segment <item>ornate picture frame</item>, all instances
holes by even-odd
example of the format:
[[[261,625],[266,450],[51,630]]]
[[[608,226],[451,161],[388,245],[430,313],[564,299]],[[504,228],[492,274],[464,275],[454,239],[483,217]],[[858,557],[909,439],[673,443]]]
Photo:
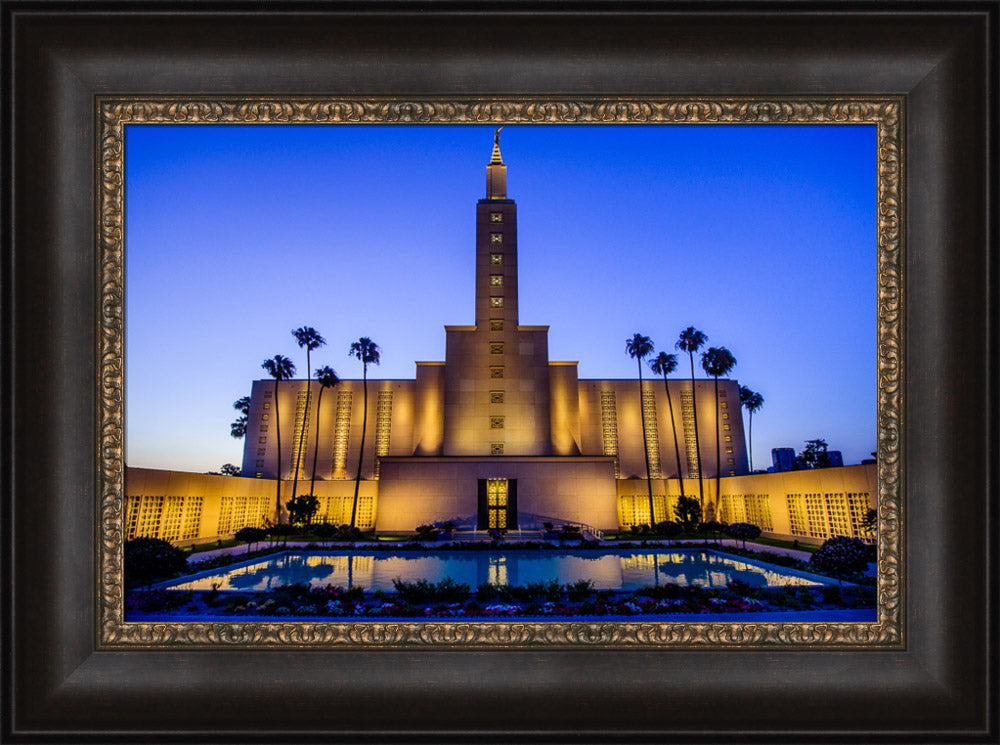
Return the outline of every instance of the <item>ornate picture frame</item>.
[[[753,4],[696,7],[638,3],[476,7],[448,2],[288,4],[275,9],[240,0],[207,5],[82,3],[56,6],[32,0],[2,0],[5,149],[2,173],[9,201],[3,216],[2,395],[4,572],[2,738],[11,741],[225,741],[480,742],[591,740],[606,742],[718,741],[993,742],[997,741],[996,547],[997,394],[996,279],[997,4],[918,3],[878,9],[795,1],[773,14]],[[569,628],[570,644],[550,642],[544,629],[496,629],[479,639],[458,628],[416,628],[385,639],[349,638],[353,630],[277,627],[259,632],[228,625],[193,630],[120,624],[116,523],[121,513],[121,380],[113,347],[121,322],[114,253],[116,209],[102,200],[115,172],[102,173],[101,104],[113,101],[289,101],[398,101],[397,115],[427,114],[402,102],[739,100],[799,104],[865,99],[899,104],[900,201],[883,216],[906,251],[891,253],[879,307],[901,311],[884,350],[879,455],[897,457],[898,469],[880,477],[880,517],[900,564],[880,567],[880,579],[901,580],[885,597],[892,627],[870,645],[835,630],[747,629],[748,639],[714,639],[712,628],[692,631],[693,642],[640,638],[649,628]]]
[[[900,469],[902,392],[901,209],[903,202],[903,100],[899,98],[766,99],[746,98],[503,98],[401,99],[396,98],[184,99],[100,98],[97,102],[99,125],[101,315],[102,396],[100,410],[102,466],[101,643],[106,646],[192,644],[360,646],[384,647],[441,645],[446,647],[619,646],[661,647],[715,645],[741,648],[773,644],[827,648],[862,647],[890,648],[903,646]],[[129,622],[123,619],[121,552],[124,518],[123,396],[124,214],[124,128],[129,124],[165,124],[185,125],[213,124],[482,124],[757,124],[873,124],[877,127],[877,255],[878,445],[879,520],[877,620],[873,623],[760,621],[749,616],[745,622],[646,622],[607,620],[596,622],[538,621],[403,621],[389,620],[260,622],[250,619],[214,622]]]

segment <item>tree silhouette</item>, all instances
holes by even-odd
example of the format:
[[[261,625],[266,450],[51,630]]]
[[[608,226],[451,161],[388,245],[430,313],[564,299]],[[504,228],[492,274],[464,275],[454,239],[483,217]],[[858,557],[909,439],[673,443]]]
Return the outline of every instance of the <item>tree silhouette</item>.
[[[296,497],[298,476],[302,460],[301,456],[305,443],[305,430],[309,415],[311,388],[310,370],[311,366],[311,352],[326,343],[325,339],[312,327],[304,326],[290,332],[296,339],[298,346],[306,349],[307,357],[307,390],[306,403],[299,435],[299,445],[296,449],[293,479],[292,500]]]
[[[323,393],[325,389],[332,388],[339,384],[340,380],[335,371],[328,366],[324,366],[315,370],[315,376],[320,386],[319,397],[318,395],[314,458],[311,476],[310,493],[315,495],[315,484],[318,459],[318,450],[320,427],[321,403]],[[329,498],[327,504],[327,517],[329,512]]]
[[[795,465],[798,470],[802,470],[822,468],[826,468],[831,466],[830,458],[827,451],[828,445],[824,439],[818,438],[806,441],[805,449],[797,455]]]
[[[752,444],[752,426],[753,414],[761,408],[764,402],[763,396],[759,393],[753,391],[745,386],[740,386],[740,401],[742,406],[747,409],[749,416],[748,430],[749,434],[749,441],[748,445],[750,466],[750,472],[753,473]]]
[[[716,417],[716,480],[715,499],[719,501],[721,469],[721,454],[718,380],[719,376],[728,374],[736,364],[736,358],[724,347],[712,347],[702,354],[702,366],[706,373],[714,377]]]
[[[233,403],[233,408],[242,413],[231,425],[231,435],[233,438],[240,439],[244,437],[247,430],[250,401],[249,396],[244,396]]]
[[[652,491],[645,414],[642,397],[643,392],[642,385],[642,360],[653,352],[653,344],[650,338],[639,333],[635,333],[632,337],[626,340],[625,349],[628,355],[637,361],[639,393],[639,401],[645,458],[649,507],[649,524],[651,528],[655,524],[654,507]]]
[[[266,360],[262,363],[262,367],[269,375],[275,379],[274,394],[275,420],[277,443],[277,457],[275,523],[280,523],[281,511],[281,449],[279,403],[279,381],[291,379],[295,372],[295,367],[291,360],[281,355],[275,355],[274,357]]]
[[[372,340],[366,337],[361,337],[358,341],[351,343],[349,350],[349,355],[354,357],[363,363],[363,427],[356,474],[354,495],[350,525],[351,529],[355,528],[359,495],[359,491],[362,469],[368,410],[367,403],[368,398],[367,381],[367,368],[369,364],[379,365],[380,359],[380,349]]]
[[[685,496],[683,473],[681,469],[681,464],[672,401],[667,376],[676,369],[678,365],[676,355],[671,354],[661,351],[649,364],[652,372],[663,377],[667,398],[673,437],[678,478],[680,483],[681,497]]]
[[[691,326],[681,332],[674,348],[688,353],[691,373],[690,375],[696,448],[696,456],[699,484],[699,504],[703,506],[704,502],[703,480],[697,410],[697,400],[695,384],[693,355],[707,342],[708,338],[704,333]]]

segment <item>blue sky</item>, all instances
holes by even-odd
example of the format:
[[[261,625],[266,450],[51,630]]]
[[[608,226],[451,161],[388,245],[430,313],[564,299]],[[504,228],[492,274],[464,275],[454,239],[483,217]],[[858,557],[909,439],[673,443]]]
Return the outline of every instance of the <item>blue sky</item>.
[[[415,360],[441,360],[444,355],[444,325],[473,322],[475,203],[483,195],[494,127],[484,125],[129,125],[126,133],[126,460],[129,465],[205,472],[242,459],[242,442],[229,436],[233,400],[249,393],[250,381],[266,376],[259,364],[276,353],[288,356],[305,372],[305,353],[295,345],[290,329],[314,325],[329,343],[313,355],[313,368],[328,363],[344,378],[360,377],[360,363],[346,356],[350,341],[367,335],[382,346],[382,363],[372,376],[412,379]],[[874,125],[510,125],[502,131],[501,147],[508,170],[508,196],[518,202],[520,322],[548,325],[551,360],[578,360],[580,378],[634,377],[636,365],[624,352],[624,339],[639,331],[670,353],[681,329],[693,324],[709,336],[709,346],[727,346],[739,362],[731,376],[764,395],[765,405],[754,417],[754,466],[769,466],[771,447],[802,447],[805,440],[820,436],[854,464],[876,448],[876,134]]]

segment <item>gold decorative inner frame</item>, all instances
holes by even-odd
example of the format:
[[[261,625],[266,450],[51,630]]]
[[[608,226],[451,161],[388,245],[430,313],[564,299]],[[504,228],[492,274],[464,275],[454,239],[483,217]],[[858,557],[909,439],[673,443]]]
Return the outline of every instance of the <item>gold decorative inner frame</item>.
[[[903,321],[903,97],[755,98],[483,98],[424,100],[313,97],[244,99],[101,97],[96,100],[97,146],[98,364],[98,513],[97,587],[98,645],[103,648],[152,647],[319,647],[332,649],[557,647],[635,649],[800,647],[830,649],[901,648],[905,643],[902,503]],[[139,123],[211,124],[465,124],[728,124],[874,124],[877,128],[877,421],[878,532],[877,618],[875,622],[773,622],[749,620],[745,622],[565,621],[336,621],[125,622],[122,559],[125,524],[123,429],[123,271],[124,127]]]

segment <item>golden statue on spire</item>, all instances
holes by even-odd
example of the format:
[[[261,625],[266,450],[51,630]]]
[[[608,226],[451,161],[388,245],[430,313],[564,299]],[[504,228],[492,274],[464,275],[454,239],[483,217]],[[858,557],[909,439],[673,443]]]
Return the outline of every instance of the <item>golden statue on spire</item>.
[[[501,126],[495,129],[494,143],[490,163],[493,164],[502,164],[502,157],[500,151],[499,142],[500,130],[504,128],[502,124]]]
[[[487,199],[506,199],[506,167],[503,162],[500,150],[499,141],[500,131],[503,127],[503,125],[495,129],[494,144],[490,161],[486,168],[487,174]]]

